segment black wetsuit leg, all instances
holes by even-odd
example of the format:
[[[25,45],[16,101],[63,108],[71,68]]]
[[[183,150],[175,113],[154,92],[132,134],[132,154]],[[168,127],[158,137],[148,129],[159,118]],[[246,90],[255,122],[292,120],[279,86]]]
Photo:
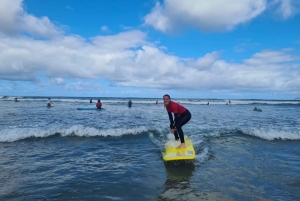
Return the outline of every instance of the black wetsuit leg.
[[[175,134],[175,137],[177,137],[177,133],[178,133],[182,144],[183,142],[184,144],[184,134],[182,128],[182,126],[186,124],[191,118],[191,114],[186,108],[186,110],[182,115],[178,116],[178,120],[176,120],[176,124],[175,124],[177,131]]]

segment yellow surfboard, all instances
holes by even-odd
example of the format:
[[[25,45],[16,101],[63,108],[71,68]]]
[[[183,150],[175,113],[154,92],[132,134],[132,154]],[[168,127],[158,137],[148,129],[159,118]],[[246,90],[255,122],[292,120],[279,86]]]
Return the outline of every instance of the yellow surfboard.
[[[175,139],[170,139],[166,142],[165,146],[165,150],[162,154],[163,156],[163,160],[165,161],[184,160],[192,160],[196,158],[196,154],[192,143],[188,137],[186,135],[185,138],[185,142],[186,148],[178,149],[175,148],[177,147],[181,144],[180,141],[176,141]]]

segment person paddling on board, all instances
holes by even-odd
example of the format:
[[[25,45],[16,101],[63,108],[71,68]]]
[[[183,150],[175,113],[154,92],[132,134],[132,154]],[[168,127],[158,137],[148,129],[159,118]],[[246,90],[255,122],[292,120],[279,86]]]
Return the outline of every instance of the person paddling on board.
[[[169,116],[171,133],[172,132],[175,136],[175,140],[179,140],[180,137],[181,145],[177,147],[177,149],[186,148],[185,142],[184,139],[184,134],[182,128],[182,126],[186,124],[191,118],[191,114],[188,109],[175,102],[173,102],[168,94],[167,94],[163,96],[163,100],[167,111]],[[173,117],[172,112],[174,115],[174,119],[173,121]],[[178,136],[179,133],[179,138]]]
[[[47,105],[49,107],[50,107],[52,103],[51,98],[48,98]]]
[[[101,109],[102,105],[101,101],[99,99],[96,105],[97,109]]]

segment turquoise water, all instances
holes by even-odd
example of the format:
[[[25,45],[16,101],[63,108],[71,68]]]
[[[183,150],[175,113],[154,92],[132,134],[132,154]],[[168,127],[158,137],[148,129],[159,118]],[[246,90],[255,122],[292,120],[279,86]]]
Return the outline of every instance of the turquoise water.
[[[77,108],[92,108],[96,103],[96,97],[91,105],[88,98],[52,97],[53,107],[46,107],[47,97],[19,97],[19,102],[13,102],[14,97],[0,97],[0,187],[0,200],[300,200],[300,101],[252,100],[232,100],[232,105],[226,105],[227,100],[173,99],[189,109],[192,114],[192,120],[182,128],[193,142],[197,155],[196,160],[189,162],[163,162],[161,153],[168,135],[170,135],[168,117],[161,100],[156,106],[156,99],[131,99],[133,103],[130,109],[127,105],[128,98],[101,98],[104,110],[77,110]],[[262,112],[253,111],[254,107],[261,108]],[[205,105],[209,101],[211,105]]]

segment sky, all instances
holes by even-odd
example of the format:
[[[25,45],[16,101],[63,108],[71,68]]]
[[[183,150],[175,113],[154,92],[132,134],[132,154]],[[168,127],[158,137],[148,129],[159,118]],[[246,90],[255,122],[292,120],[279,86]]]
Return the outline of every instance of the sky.
[[[300,0],[294,0],[186,0],[111,0],[107,1],[91,0],[0,0],[0,96],[59,96],[92,97],[133,97],[158,98],[166,94],[176,98],[261,99],[291,100],[300,97]]]

